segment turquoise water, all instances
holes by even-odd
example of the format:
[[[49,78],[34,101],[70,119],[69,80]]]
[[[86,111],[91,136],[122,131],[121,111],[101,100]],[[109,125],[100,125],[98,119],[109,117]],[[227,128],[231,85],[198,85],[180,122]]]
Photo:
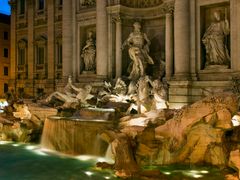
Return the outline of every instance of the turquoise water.
[[[168,166],[164,166],[158,167],[160,166],[145,167],[145,169],[156,169],[160,170],[163,174],[167,175],[167,179],[172,180],[197,180],[223,180],[225,179],[223,173],[216,167],[208,167],[202,166],[204,167],[196,166],[192,166],[194,165],[189,166],[183,165],[170,165]]]
[[[21,144],[16,144],[12,143],[4,144],[0,141],[0,179],[3,180],[104,180],[109,179],[113,180],[117,178],[113,176],[112,172],[108,171],[102,171],[91,168],[94,167],[97,160],[97,158],[92,158],[85,156],[81,156],[74,158],[54,155],[40,151],[37,146]]]
[[[105,161],[105,159],[101,158],[85,156],[72,157],[62,156],[40,150],[38,146],[34,145],[18,144],[10,142],[6,143],[0,141],[0,180],[107,180],[105,179],[115,180],[119,179],[114,176],[112,171],[102,171],[94,168],[96,161]],[[190,180],[194,179],[205,180],[224,180],[224,177],[217,168],[196,167],[182,166],[164,166],[160,167],[156,166],[151,166],[144,169],[158,169],[163,173],[167,175],[167,179],[172,180]]]

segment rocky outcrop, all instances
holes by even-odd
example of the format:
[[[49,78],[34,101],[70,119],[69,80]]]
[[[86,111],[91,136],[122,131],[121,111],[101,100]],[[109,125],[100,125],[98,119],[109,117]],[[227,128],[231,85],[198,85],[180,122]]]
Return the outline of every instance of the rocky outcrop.
[[[20,104],[15,104],[12,108],[12,112],[8,111],[8,113],[4,113],[0,115],[0,140],[4,141],[9,140],[7,141],[26,142],[32,142],[39,141],[41,136],[42,131],[45,118],[51,115],[55,115],[57,114],[57,110],[52,108],[47,107],[43,107],[33,103],[27,105],[22,103]]]
[[[168,121],[163,125],[156,128],[155,130],[157,139],[161,142],[162,141],[167,141],[169,145],[164,150],[170,155],[168,161],[156,161],[160,164],[179,163],[208,163],[214,165],[226,165],[227,163],[228,153],[225,148],[225,145],[223,141],[225,132],[233,128],[231,120],[232,116],[237,112],[238,108],[238,101],[236,96],[232,94],[222,94],[209,97],[197,102],[190,106],[184,108],[176,115],[172,119]],[[161,146],[158,150],[162,151]]]
[[[240,167],[239,166],[239,154],[238,144],[238,140],[240,137],[240,131],[233,127],[232,120],[233,115],[237,113],[238,109],[238,98],[236,95],[228,93],[223,93],[208,97],[207,97],[189,106],[183,107],[181,110],[169,112],[165,110],[152,112],[149,114],[143,114],[135,116],[130,116],[122,118],[120,123],[122,128],[120,131],[123,135],[120,137],[130,138],[134,145],[134,149],[131,149],[134,158],[138,165],[141,164],[149,165],[151,164],[162,165],[179,163],[184,164],[208,164],[223,167],[232,166],[238,171]],[[123,155],[117,151],[113,151],[116,160]],[[119,143],[119,146],[121,146],[122,139]],[[114,139],[111,142],[113,146]]]

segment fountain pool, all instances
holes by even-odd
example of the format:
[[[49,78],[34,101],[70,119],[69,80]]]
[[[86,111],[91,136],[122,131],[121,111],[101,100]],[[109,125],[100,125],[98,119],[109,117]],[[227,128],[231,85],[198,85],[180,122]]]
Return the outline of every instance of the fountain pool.
[[[98,157],[82,156],[70,157],[72,156],[62,156],[47,152],[38,148],[40,147],[36,145],[21,144],[10,142],[0,142],[0,179],[9,180],[23,179],[26,180],[65,180],[69,179],[74,180],[105,180],[107,179],[116,180],[120,178],[115,177],[112,171],[106,170],[98,170],[94,168],[97,161],[105,161],[107,160]],[[169,166],[157,167],[151,166],[153,167],[146,167],[146,169],[159,169],[163,173],[167,175],[167,179],[176,180],[182,179],[187,180],[198,179],[205,180],[224,180],[223,175],[215,168],[197,167]]]
[[[111,171],[101,171],[93,168],[96,162],[100,160],[105,161],[101,158],[86,156],[79,156],[73,157],[53,154],[40,149],[38,145],[31,145],[23,144],[8,142],[0,142],[0,165],[1,163],[0,172],[0,179],[9,180],[15,180],[19,179],[30,180],[78,180],[96,180],[117,179]]]

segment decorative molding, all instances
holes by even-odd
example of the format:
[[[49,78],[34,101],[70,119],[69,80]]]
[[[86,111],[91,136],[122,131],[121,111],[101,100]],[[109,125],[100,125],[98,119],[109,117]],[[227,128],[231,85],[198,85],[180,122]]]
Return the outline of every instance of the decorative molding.
[[[39,45],[46,45],[47,43],[47,37],[43,35],[40,35],[39,37],[38,35],[34,41],[34,44]]]
[[[18,47],[22,49],[26,48],[27,46],[27,40],[25,39],[20,39],[18,42]]]
[[[164,2],[162,5],[163,10],[165,13],[166,14],[173,14],[174,12],[174,1],[169,1],[171,2]]]
[[[117,13],[116,14],[112,14],[111,18],[112,22],[116,23],[119,22],[121,23],[122,21],[121,15]]]
[[[95,7],[96,5],[96,0],[81,0],[80,3],[80,9],[89,8]]]
[[[121,0],[121,5],[123,5],[127,7],[136,8],[147,8],[157,6],[163,3],[162,0],[129,0],[131,1],[127,0]]]
[[[158,6],[149,8],[132,8],[120,5],[111,6],[107,7],[107,11],[110,16],[115,16],[115,14],[116,14],[120,15],[122,19],[147,19],[151,19],[155,18],[164,17],[166,13],[173,13],[174,9],[174,1],[170,1],[162,3]]]

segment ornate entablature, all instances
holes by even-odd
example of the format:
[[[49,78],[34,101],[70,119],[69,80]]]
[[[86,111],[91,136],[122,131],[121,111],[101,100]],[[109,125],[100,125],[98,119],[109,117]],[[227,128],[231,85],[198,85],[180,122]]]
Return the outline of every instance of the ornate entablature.
[[[165,14],[169,13],[173,14],[174,10],[174,0],[165,0],[160,2],[160,4],[153,7],[143,8],[134,8],[125,6],[118,4],[118,5],[116,4],[108,7],[108,13],[111,14],[111,15],[113,19],[114,20],[120,16],[121,18],[126,19],[134,19],[139,21],[142,19],[148,19],[160,17],[164,17],[165,15]]]
[[[122,0],[120,1],[121,5],[123,5],[127,7],[136,8],[147,8],[157,6],[163,3],[162,0]]]

